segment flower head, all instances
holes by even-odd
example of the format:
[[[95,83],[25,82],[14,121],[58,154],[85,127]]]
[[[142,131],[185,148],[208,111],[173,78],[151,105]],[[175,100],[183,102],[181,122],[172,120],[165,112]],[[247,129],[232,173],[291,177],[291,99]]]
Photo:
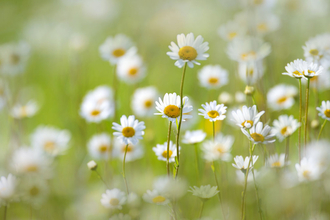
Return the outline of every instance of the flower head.
[[[271,128],[271,127],[267,125],[263,126],[263,122],[259,122],[256,124],[248,131],[242,128],[241,129],[244,134],[255,144],[266,144],[275,142],[275,139],[273,139],[275,135],[276,134],[270,134]]]
[[[281,141],[285,138],[291,135],[300,127],[300,123],[295,119],[294,119],[292,115],[291,116],[285,115],[281,115],[278,120],[274,120],[273,125],[272,133],[274,133],[280,140]]]
[[[218,194],[219,192],[216,185],[212,187],[210,185],[207,185],[203,186],[199,186],[201,187],[193,186],[195,187],[190,187],[190,190],[187,191],[191,192],[194,196],[196,196],[202,199],[203,200],[207,200],[214,196]]]
[[[158,160],[167,161],[167,142],[165,142],[165,143],[161,145],[162,144],[157,144],[155,148],[154,146],[152,149],[155,153],[158,159]],[[169,157],[169,161],[170,163],[175,162],[175,158],[177,155],[177,150],[176,145],[171,142],[173,141],[170,141],[169,148],[169,153],[168,151]],[[181,149],[179,146],[179,150]]]
[[[25,104],[21,104],[19,103],[15,104],[11,110],[11,115],[13,118],[20,119],[25,118],[29,118],[33,116],[38,112],[39,108],[39,106],[36,101],[32,100],[30,100]]]
[[[220,65],[206,65],[208,66],[204,66],[198,73],[198,78],[200,83],[202,87],[204,87],[208,89],[217,89],[227,84],[228,82],[228,71],[220,67]]]
[[[249,163],[250,157],[246,157],[245,159],[241,156],[237,156],[234,158],[235,164],[233,163],[232,165],[239,170],[240,170],[244,173],[245,173],[248,167]],[[252,158],[252,160],[250,164],[249,168],[252,169],[254,165],[258,158],[258,156],[253,155]]]
[[[239,109],[235,111],[232,111],[232,115],[234,120],[238,126],[245,129],[249,129],[259,121],[261,116],[266,112],[264,111],[262,111],[258,113],[256,105],[251,106],[253,107],[248,107],[244,105],[242,108],[242,110]]]
[[[193,131],[186,131],[186,132],[182,141],[183,143],[188,144],[193,144],[202,142],[205,138],[206,137],[206,133],[201,130],[197,130]]]
[[[111,139],[109,134],[105,133],[100,133],[102,134],[97,134],[93,136],[92,136],[87,145],[88,150],[89,154],[93,159],[102,160],[106,160],[110,157],[111,149]]]
[[[146,191],[148,192],[144,193],[143,198],[146,202],[158,205],[167,205],[170,201],[166,196],[156,190],[151,190],[153,191],[148,190]]]
[[[303,73],[307,65],[307,62],[301,59],[297,59],[292,62],[288,63],[285,68],[287,72],[282,73],[283,75],[287,75],[291,77],[298,78],[298,79],[305,78]]]
[[[280,84],[270,89],[267,95],[267,100],[269,107],[273,109],[273,110],[277,110],[288,109],[293,106],[294,102],[294,98],[298,93],[298,91],[296,87],[283,84]]]
[[[324,170],[319,168],[321,167],[319,165],[313,158],[303,158],[300,164],[297,163],[295,166],[298,174],[299,181],[303,182],[307,181],[311,181],[319,179]]]
[[[215,141],[205,141],[202,146],[202,150],[204,153],[204,158],[208,161],[212,161],[220,159],[224,161],[228,161],[232,158],[230,153],[232,145],[233,145],[234,139],[231,135],[226,136],[221,134],[219,134],[215,137]]]
[[[114,140],[113,157],[120,158],[118,159],[123,160],[126,148],[126,146],[127,146],[126,157],[126,162],[133,161],[139,159],[143,156],[144,152],[143,148],[139,143],[135,144],[129,143],[128,146],[125,143],[120,140],[116,139]]]
[[[324,119],[330,121],[330,101],[322,101],[322,102],[321,106],[316,108],[319,112],[318,115]]]
[[[117,72],[118,78],[127,83],[130,84],[136,83],[140,81],[145,77],[146,69],[142,59],[139,55],[135,54],[133,55],[127,55],[122,58],[118,61],[117,68]]]
[[[135,115],[139,116],[140,117],[150,117],[154,115],[155,101],[156,101],[158,96],[158,92],[156,88],[152,86],[148,87],[140,88],[134,91],[131,103],[131,107]]]
[[[272,168],[279,168],[283,167],[288,164],[285,160],[285,154],[278,155],[277,153],[275,154],[270,156],[267,161],[267,165]]]
[[[16,196],[17,192],[17,182],[16,177],[11,174],[9,174],[7,178],[3,176],[0,179],[0,205],[6,205],[11,202],[17,200]]]
[[[223,120],[226,116],[224,115],[226,112],[227,107],[222,104],[217,104],[217,101],[213,101],[204,105],[203,103],[202,105],[203,109],[198,109],[200,115],[204,116],[205,119],[209,119],[209,121],[213,122],[219,120]]]
[[[116,188],[115,188],[111,190],[106,190],[106,192],[102,194],[101,202],[104,207],[110,209],[122,209],[122,205],[124,205],[126,201],[126,198],[125,193],[120,190]]]
[[[120,120],[121,124],[120,125],[114,122],[113,123],[113,127],[111,128],[117,131],[113,133],[117,138],[121,140],[126,144],[132,143],[133,144],[137,144],[140,138],[141,140],[143,135],[144,135],[144,131],[145,127],[144,122],[140,122],[136,120],[134,115],[132,115],[128,117],[124,115],[123,115]]]

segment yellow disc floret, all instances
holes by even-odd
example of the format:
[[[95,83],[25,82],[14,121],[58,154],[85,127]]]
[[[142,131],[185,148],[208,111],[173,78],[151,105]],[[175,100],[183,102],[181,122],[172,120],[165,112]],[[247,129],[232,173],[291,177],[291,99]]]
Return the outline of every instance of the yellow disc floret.
[[[181,48],[180,49],[178,53],[178,54],[182,60],[187,60],[191,61],[196,59],[197,55],[197,53],[196,49],[190,46],[185,46]]]
[[[164,112],[164,114],[171,118],[176,118],[180,116],[180,108],[175,105],[167,105],[169,106],[165,107]]]
[[[254,133],[252,133],[251,136],[255,142],[263,142],[265,138],[264,137],[262,134]]]
[[[123,127],[122,133],[124,137],[129,138],[134,136],[135,135],[135,131],[134,128],[130,127],[125,127],[124,129]]]
[[[210,118],[215,118],[219,116],[219,112],[214,110],[212,110],[207,113]]]
[[[112,52],[113,56],[118,57],[120,57],[124,55],[125,54],[125,50],[121,48],[117,48],[119,49],[116,49]]]

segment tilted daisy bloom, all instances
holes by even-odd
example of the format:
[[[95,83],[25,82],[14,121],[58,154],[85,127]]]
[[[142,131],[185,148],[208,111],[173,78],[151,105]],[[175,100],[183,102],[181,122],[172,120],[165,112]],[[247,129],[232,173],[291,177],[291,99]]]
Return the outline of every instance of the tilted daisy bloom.
[[[161,145],[162,144],[157,144],[155,148],[154,146],[152,149],[155,153],[158,159],[158,160],[167,161],[167,142],[165,142],[165,143]],[[175,162],[175,158],[177,155],[177,151],[176,144],[173,144],[171,140],[170,142],[169,149],[169,161],[170,163]],[[181,148],[182,147],[179,147],[179,152]]]
[[[298,89],[294,86],[287,85],[283,84],[279,84],[269,90],[267,96],[267,100],[269,107],[276,111],[284,109],[288,109],[292,107],[294,103],[294,98],[298,93]]]
[[[113,122],[113,127],[111,128],[117,131],[113,133],[119,140],[120,140],[126,144],[137,144],[144,134],[144,131],[145,127],[144,122],[140,122],[136,120],[134,115],[127,116],[123,115],[120,120],[121,124],[120,124]]]
[[[166,195],[163,195],[156,190],[151,190],[153,191],[147,190],[146,194],[145,192],[142,198],[147,202],[150,203],[158,205],[167,205],[170,201],[167,197],[166,199]]]
[[[298,176],[300,182],[308,181],[312,181],[316,180],[320,178],[322,173],[324,170],[320,168],[319,164],[314,160],[311,158],[303,158],[300,164],[297,163],[295,166],[296,170],[297,170]]]
[[[18,198],[17,193],[17,181],[15,176],[11,174],[9,174],[7,178],[5,176],[1,176],[0,181],[0,206],[2,205],[7,206],[10,202],[17,201]]]
[[[97,134],[93,136],[92,137],[89,141],[87,145],[89,154],[93,159],[102,160],[108,160],[110,156],[111,152],[111,138],[109,134],[105,133],[100,133],[102,134]]]
[[[133,219],[129,216],[131,215],[120,213],[116,215],[114,215],[108,220],[131,220]]]
[[[26,178],[28,179],[24,179],[24,184],[22,184],[22,189],[21,187],[22,195],[22,199],[27,203],[31,205],[36,208],[40,207],[47,198],[48,194],[48,186],[46,180],[45,180],[41,178]]]
[[[308,62],[315,62],[321,65],[325,68],[327,69],[330,65],[330,34],[326,32],[326,34],[317,35],[317,36],[310,39],[305,43],[305,46],[303,46],[304,54],[305,57]]]
[[[88,92],[84,98],[84,101],[91,100],[95,101],[96,103],[101,105],[104,102],[109,102],[110,105],[113,105],[113,92],[111,88],[109,86],[105,85],[102,85],[95,88],[95,89]]]
[[[166,118],[170,121],[175,122],[180,119],[181,103],[180,105],[181,101],[180,96],[175,93],[166,93],[164,96],[163,101],[160,97],[158,103],[156,100],[156,109],[161,113],[153,113],[156,115],[162,115],[163,118]],[[192,117],[191,115],[187,114],[193,110],[193,107],[187,104],[188,100],[189,101],[188,97],[183,97],[183,104],[182,121],[186,121],[184,120]]]
[[[287,75],[291,77],[298,78],[296,79],[305,78],[303,73],[307,65],[307,62],[301,59],[297,59],[292,62],[288,63],[285,68],[287,72],[282,73],[283,75]]]
[[[129,84],[137,83],[138,82],[142,80],[145,76],[146,72],[146,68],[140,55],[135,54],[133,55],[126,55],[121,58],[118,62],[116,71],[119,79]]]
[[[279,120],[274,120],[273,125],[272,133],[276,135],[280,141],[291,135],[300,127],[300,123],[291,115],[292,116],[284,115],[280,115],[278,119]]]
[[[82,103],[81,105],[80,114],[87,122],[91,122],[98,123],[102,121],[103,120],[110,118],[113,114],[114,111],[113,106],[110,102],[100,102],[96,99],[85,99]]]
[[[142,147],[139,143],[135,144],[134,145],[130,143],[127,147],[126,160],[126,162],[133,161],[142,158],[144,151]],[[116,139],[114,141],[113,156],[118,158],[121,160],[123,160],[125,152],[126,146],[126,144],[120,140]]]
[[[102,194],[101,203],[105,208],[112,209],[122,209],[122,205],[124,205],[126,201],[126,198],[125,193],[120,190],[116,188],[115,188],[111,190],[106,190],[106,192]]]
[[[20,43],[9,43],[1,45],[0,46],[0,58],[1,62],[0,69],[0,73],[6,74],[9,75],[14,75],[19,74],[24,72],[30,55],[30,47],[27,43],[23,42],[18,42]]]
[[[31,146],[33,147],[41,150],[52,156],[56,156],[63,153],[68,149],[71,136],[70,132],[66,130],[62,130],[49,126],[45,126],[41,125],[40,127],[39,125],[31,136]]]
[[[233,21],[228,21],[228,22],[220,26],[218,30],[218,33],[221,38],[227,41],[231,41],[235,38],[239,36],[243,36],[245,35],[247,31],[246,26],[241,25],[240,23],[235,20],[231,20]]]
[[[256,105],[251,106],[253,107],[248,107],[244,105],[242,108],[242,110],[239,109],[235,111],[232,111],[233,121],[235,121],[237,126],[238,126],[245,129],[249,129],[259,121],[261,116],[266,112],[264,111],[262,111],[258,113]]]
[[[158,96],[158,92],[156,88],[152,86],[147,87],[136,89],[133,95],[131,103],[131,107],[135,115],[139,116],[140,117],[150,117],[154,115],[155,109],[154,111],[155,105],[155,101],[157,100]]]
[[[319,111],[318,115],[324,119],[330,121],[330,101],[322,101],[322,102],[321,106],[316,108],[317,110],[318,111]]]
[[[306,78],[311,78],[315,77],[319,75],[323,72],[324,68],[316,63],[311,63],[313,62],[309,63],[308,64],[303,73]]]
[[[213,101],[204,105],[203,103],[202,105],[203,109],[198,109],[199,113],[200,111],[199,115],[203,116],[204,118],[210,120],[208,121],[212,122],[219,120],[223,120],[227,116],[223,114],[227,113],[226,112],[227,107],[222,104],[217,104],[217,101]]]
[[[193,131],[186,131],[186,132],[183,138],[182,142],[186,144],[194,144],[202,142],[205,138],[206,137],[206,133],[201,130],[197,130]]]
[[[236,164],[232,163],[232,166],[239,170],[240,170],[244,173],[245,173],[248,167],[249,163],[250,157],[246,157],[245,159],[241,156],[236,156],[234,159],[235,163]],[[249,168],[252,169],[259,156],[252,155],[252,160],[250,164]]]
[[[208,161],[212,161],[220,159],[224,161],[228,161],[232,158],[230,153],[232,145],[233,145],[234,139],[232,136],[228,135],[227,136],[220,134],[219,134],[215,137],[215,141],[208,141],[204,142],[202,146],[202,150],[204,153],[204,158]]]
[[[114,65],[118,63],[119,59],[129,52],[130,52],[129,49],[133,50],[133,44],[131,40],[126,35],[122,34],[118,34],[114,37],[108,37],[104,43],[99,47],[99,51],[101,55],[101,56],[105,61],[109,61],[112,65]]]
[[[203,200],[207,200],[214,196],[218,194],[219,192],[216,185],[212,187],[209,185],[207,185],[203,186],[203,185],[199,187],[196,186],[192,187],[189,188],[191,189],[187,191],[191,192],[194,196],[196,196]]]
[[[209,49],[208,42],[203,42],[203,37],[199,35],[195,40],[194,35],[193,33],[189,33],[186,37],[184,34],[181,34],[177,35],[177,39],[178,45],[177,45],[173,42],[170,43],[172,44],[168,47],[171,51],[172,52],[167,52],[167,54],[171,59],[176,60],[175,65],[176,66],[180,68],[181,68],[187,63],[190,68],[193,68],[194,64],[201,65],[195,60],[205,60],[210,56],[208,55],[210,54],[204,53]]]
[[[242,128],[241,129],[244,134],[255,144],[267,144],[275,142],[275,139],[273,139],[275,135],[276,134],[270,134],[271,128],[271,127],[267,125],[263,126],[263,123],[261,122],[256,123],[258,124],[253,125],[251,129],[248,131]]]
[[[13,106],[10,113],[13,118],[20,119],[25,118],[29,118],[33,116],[38,112],[39,108],[39,106],[36,101],[32,100],[31,100],[26,103],[27,104],[22,104],[18,103]]]
[[[200,83],[202,87],[204,87],[208,89],[217,89],[227,84],[228,82],[228,71],[220,67],[222,66],[218,65],[205,65],[198,73],[198,78]]]
[[[267,160],[267,165],[272,168],[280,168],[285,166],[289,164],[287,162],[286,164],[285,158],[285,154],[280,154],[280,157],[277,153],[275,154],[270,156]]]

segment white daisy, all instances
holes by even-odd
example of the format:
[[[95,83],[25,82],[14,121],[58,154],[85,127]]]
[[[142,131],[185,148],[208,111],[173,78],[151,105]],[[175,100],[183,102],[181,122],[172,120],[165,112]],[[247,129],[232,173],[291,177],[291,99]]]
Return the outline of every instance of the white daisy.
[[[330,89],[330,71],[328,68],[328,70],[321,72],[323,73],[317,76],[312,77],[314,78],[310,78],[310,87],[316,89],[317,91],[321,91],[328,90]]]
[[[241,156],[236,156],[234,159],[235,163],[236,164],[232,163],[232,166],[239,170],[240,170],[245,173],[248,167],[249,163],[250,157],[246,157],[245,159]],[[252,155],[252,160],[250,164],[249,169],[252,169],[257,160],[259,156]]]
[[[156,101],[158,96],[158,92],[156,88],[152,86],[147,87],[136,89],[133,95],[131,103],[131,107],[135,115],[139,116],[140,117],[150,117],[154,115],[155,101]]]
[[[106,192],[102,194],[101,204],[106,208],[111,209],[122,209],[122,205],[124,205],[126,201],[126,198],[125,193],[120,190],[116,188],[115,188],[111,190],[106,190]]]
[[[218,30],[218,33],[221,38],[227,41],[231,41],[235,38],[239,36],[243,36],[245,35],[247,31],[246,26],[241,25],[240,23],[235,20],[231,21],[229,21],[226,23],[220,26]]]
[[[267,96],[267,100],[269,107],[273,109],[273,110],[277,110],[288,109],[292,107],[294,103],[294,98],[298,93],[298,89],[294,86],[287,85],[283,84],[279,84],[269,90]]]
[[[245,129],[249,129],[259,121],[261,116],[266,112],[264,111],[262,111],[258,113],[256,105],[251,106],[253,107],[248,107],[244,105],[242,108],[242,110],[239,109],[235,111],[232,111],[233,121],[235,121],[237,126],[238,126]]]
[[[322,173],[322,171],[316,161],[315,161],[311,158],[303,158],[300,164],[297,163],[295,166],[296,169],[298,174],[299,181],[303,182],[306,181],[311,181],[319,179]]]
[[[217,89],[227,84],[228,82],[228,71],[224,69],[219,65],[205,65],[198,73],[198,78],[200,83],[202,87],[204,87],[208,89]]]
[[[34,132],[31,136],[31,143],[32,147],[45,151],[48,154],[54,156],[61,154],[67,150],[69,146],[69,142],[71,138],[71,135],[69,131],[65,130],[61,130],[53,127],[47,126],[38,126]]]
[[[272,133],[274,133],[279,139],[281,141],[285,138],[291,135],[300,127],[300,123],[291,115],[292,116],[284,115],[280,115],[278,120],[274,120],[273,125]]]
[[[164,96],[163,101],[160,97],[158,103],[156,100],[156,109],[161,113],[155,113],[155,115],[162,115],[163,118],[167,118],[170,121],[175,122],[180,119],[181,101],[180,96],[175,93],[166,93]],[[188,97],[184,97],[183,100],[182,121],[186,121],[184,120],[187,119],[193,117],[187,113],[191,112],[193,110],[192,106],[188,105]]]
[[[90,100],[96,102],[96,103],[101,105],[104,102],[109,102],[109,105],[113,105],[113,92],[111,88],[109,86],[105,85],[102,85],[97,87],[93,90],[89,91],[86,95],[83,100],[84,102]]]
[[[171,52],[167,52],[167,54],[171,59],[176,60],[175,65],[176,66],[180,68],[182,68],[183,67],[186,62],[190,68],[193,68],[194,64],[201,65],[195,60],[206,60],[209,56],[209,54],[205,53],[209,48],[208,43],[209,42],[203,42],[204,39],[200,35],[195,39],[194,40],[194,35],[193,33],[189,33],[186,37],[184,34],[177,35],[177,39],[178,45],[177,45],[173,42],[170,43],[172,44],[168,48],[172,51]]]
[[[312,78],[319,75],[323,72],[324,68],[316,63],[308,63],[308,64],[303,73],[306,78]]]
[[[183,138],[182,142],[186,144],[194,144],[202,142],[205,138],[206,137],[206,133],[201,130],[197,130],[193,131],[186,131],[186,132]]]
[[[89,141],[87,145],[89,154],[93,159],[102,160],[108,160],[110,156],[111,150],[111,136],[106,133],[102,133],[100,134],[94,135]]]
[[[131,215],[120,213],[115,215],[114,215],[108,220],[131,220],[133,219],[129,216]]]
[[[43,179],[39,178],[27,178],[29,179],[24,179],[24,184],[22,184],[22,194],[23,192],[22,198],[25,202],[37,208],[41,206],[46,199],[47,198],[48,190],[47,182]]]
[[[204,153],[204,158],[208,161],[212,161],[220,159],[224,161],[228,161],[232,158],[230,153],[232,145],[233,145],[234,139],[233,137],[229,135],[225,136],[221,134],[219,134],[215,137],[215,141],[208,141],[204,142],[202,146],[202,150]]]
[[[305,57],[308,62],[315,62],[321,65],[326,69],[330,66],[330,34],[326,32],[326,34],[317,35],[317,36],[310,39],[305,43],[305,46],[303,46],[304,54]]]
[[[145,192],[142,198],[147,202],[150,203],[158,205],[167,205],[170,201],[167,197],[166,199],[166,195],[163,195],[156,190],[151,190],[153,191],[147,190],[146,194]]]
[[[157,144],[155,148],[154,146],[152,149],[155,153],[158,159],[158,160],[167,161],[167,142],[163,143],[165,144]],[[175,162],[175,158],[177,155],[177,150],[176,145],[171,142],[173,141],[170,141],[169,148],[169,161],[170,163]],[[180,152],[181,148],[179,145],[179,150]]]
[[[206,105],[202,104],[203,109],[198,109],[199,113],[200,111],[199,115],[204,116],[205,119],[209,119],[212,122],[219,120],[222,120],[227,117],[224,115],[226,112],[227,107],[222,104],[217,104],[217,101],[213,101],[209,103],[206,103]]]
[[[126,55],[121,58],[118,62],[117,67],[117,72],[118,78],[127,83],[130,84],[136,83],[142,80],[145,76],[146,72],[146,68],[140,55],[135,54],[133,55]]]
[[[275,139],[273,139],[275,135],[276,134],[270,134],[271,128],[271,127],[267,125],[263,126],[263,123],[261,122],[256,123],[258,124],[253,125],[249,131],[249,132],[243,128],[241,128],[242,132],[255,144],[266,144],[275,142]]]
[[[110,118],[113,114],[114,110],[113,107],[110,102],[98,102],[97,99],[85,99],[81,105],[80,114],[87,122],[91,122],[98,123],[102,121],[103,120]]]
[[[132,143],[133,144],[137,144],[144,134],[144,131],[145,127],[144,122],[140,122],[136,120],[134,115],[130,115],[129,117],[123,115],[120,120],[121,124],[120,125],[114,122],[113,121],[113,125],[112,129],[116,130],[118,132],[113,132],[114,136],[118,136],[116,137],[121,140],[126,144]]]
[[[187,191],[191,192],[194,196],[196,196],[202,199],[203,200],[207,200],[214,196],[218,194],[219,192],[216,185],[212,187],[210,185],[207,185],[203,186],[199,186],[201,187],[193,186],[195,187],[190,187],[190,190]]]
[[[129,143],[127,147],[126,160],[126,162],[133,161],[142,158],[144,151],[141,145],[139,144],[134,144]],[[118,158],[121,160],[123,160],[125,152],[126,146],[126,144],[120,140],[116,139],[114,141],[113,156]]]
[[[274,168],[280,168],[285,166],[289,163],[286,163],[285,158],[285,154],[280,154],[280,157],[277,153],[275,154],[268,157],[267,162],[266,162],[269,167]]]
[[[128,53],[130,48],[133,49],[133,44],[131,40],[126,35],[122,34],[118,34],[114,37],[108,37],[104,43],[99,47],[99,51],[103,59],[110,62],[113,65],[117,64],[120,58],[121,58],[126,54]]]
[[[239,62],[238,65],[238,69],[239,77],[248,85],[252,85],[256,83],[259,79],[261,79],[264,74],[264,65],[262,60],[255,60],[257,61],[252,60],[251,61],[243,62]]]
[[[318,115],[324,119],[330,121],[330,101],[322,101],[322,102],[321,106],[316,108],[317,110],[318,111],[319,111]]]
[[[7,178],[5,176],[1,176],[0,181],[0,206],[3,205],[7,206],[10,202],[17,201],[17,181],[15,176],[11,174],[9,174]]]
[[[31,100],[24,104],[18,104],[20,103],[15,104],[11,110],[11,115],[13,118],[20,119],[25,118],[29,118],[33,116],[38,112],[39,108],[39,107],[36,101],[32,100]]]
[[[301,59],[297,59],[292,62],[288,63],[285,68],[287,72],[282,73],[283,75],[287,75],[291,77],[298,78],[305,78],[303,73],[307,65],[307,62]]]
[[[253,18],[254,20],[253,24],[257,34],[261,36],[263,36],[268,33],[276,31],[280,26],[280,20],[278,16],[269,11],[263,10],[257,10],[257,13],[253,14],[255,15]]]

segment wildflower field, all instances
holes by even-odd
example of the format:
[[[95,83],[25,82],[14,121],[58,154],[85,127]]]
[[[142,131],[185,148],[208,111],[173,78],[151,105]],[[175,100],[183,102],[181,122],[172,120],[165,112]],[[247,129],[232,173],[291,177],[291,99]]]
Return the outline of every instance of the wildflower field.
[[[211,0],[207,1],[115,0],[0,0],[0,219],[61,220],[156,220],[330,220],[330,215],[330,16],[330,0]]]

